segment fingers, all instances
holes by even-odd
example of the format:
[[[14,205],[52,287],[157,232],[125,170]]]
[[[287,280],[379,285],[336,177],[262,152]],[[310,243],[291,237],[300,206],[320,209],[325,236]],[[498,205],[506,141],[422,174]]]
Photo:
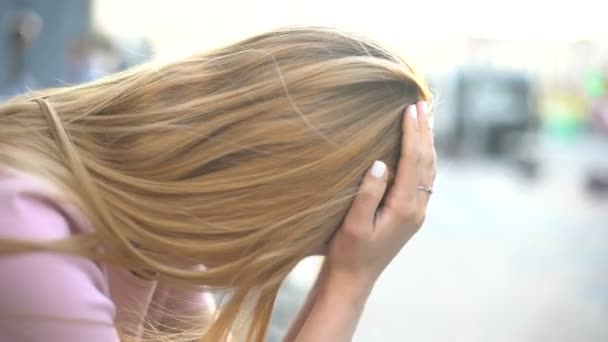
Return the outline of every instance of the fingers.
[[[419,130],[420,146],[420,158],[419,163],[423,166],[427,167],[432,165],[435,161],[434,138],[432,128],[431,119],[429,115],[426,102],[421,102],[416,103],[417,110],[419,114],[418,117]],[[428,184],[429,187],[432,184]],[[421,176],[426,176],[424,175],[418,175]]]
[[[359,191],[353,202],[351,207],[345,218],[343,229],[356,236],[362,236],[370,235],[373,231],[374,223],[376,212],[385,192],[387,184],[387,168],[386,164],[380,161],[375,161],[364,178]]]
[[[432,130],[426,102],[418,102],[417,104],[418,114],[419,132],[420,156],[418,166],[418,185],[428,187],[432,187],[435,176],[435,164],[436,156],[434,147],[433,134]],[[421,210],[426,210],[426,206],[429,198],[429,194],[423,191],[418,191],[417,195],[418,199],[418,204]]]
[[[402,131],[402,140],[401,153],[395,178],[395,182],[389,194],[386,205],[390,211],[401,211],[404,206],[415,206],[416,198],[416,188],[418,180],[418,163],[420,151],[419,150],[419,126],[417,118],[418,115],[416,105],[411,105],[406,108],[404,113]]]
[[[433,139],[432,132],[431,118],[429,116],[427,102],[421,101],[416,104],[417,112],[419,113],[418,117],[418,121],[421,143],[425,143],[424,139],[428,136],[431,140]]]

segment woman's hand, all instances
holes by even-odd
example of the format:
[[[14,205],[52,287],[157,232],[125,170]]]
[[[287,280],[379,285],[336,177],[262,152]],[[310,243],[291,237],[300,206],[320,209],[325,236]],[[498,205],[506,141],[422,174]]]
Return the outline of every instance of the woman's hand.
[[[432,132],[427,114],[426,103],[420,102],[415,105],[409,105],[404,114],[401,153],[394,184],[387,194],[383,207],[379,206],[387,188],[387,167],[382,161],[376,161],[366,175],[361,185],[360,192],[355,198],[342,226],[330,244],[327,262],[329,268],[328,281],[339,281],[351,286],[356,284],[371,287],[383,270],[401,249],[418,230],[424,222],[427,205],[430,195],[424,188],[432,187],[435,176],[435,154]]]
[[[351,341],[368,296],[377,278],[388,264],[413,235],[418,231],[424,220],[427,205],[435,175],[435,154],[432,134],[427,116],[425,103],[418,103],[407,108],[404,114],[403,127],[402,151],[394,185],[388,192],[383,206],[379,207],[387,186],[387,169],[385,163],[377,162],[370,168],[361,185],[360,193],[356,196],[343,224],[330,244],[328,254],[322,271],[304,310],[286,337],[285,341],[308,342],[344,342]]]

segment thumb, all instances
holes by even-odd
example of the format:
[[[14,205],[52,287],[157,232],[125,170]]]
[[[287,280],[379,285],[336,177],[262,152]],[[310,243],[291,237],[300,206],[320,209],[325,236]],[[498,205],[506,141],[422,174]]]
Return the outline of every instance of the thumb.
[[[344,225],[344,229],[355,235],[362,235],[372,234],[376,212],[385,192],[387,185],[387,167],[385,163],[381,161],[375,161],[366,174],[362,182],[358,193],[353,201],[350,209],[345,218]]]

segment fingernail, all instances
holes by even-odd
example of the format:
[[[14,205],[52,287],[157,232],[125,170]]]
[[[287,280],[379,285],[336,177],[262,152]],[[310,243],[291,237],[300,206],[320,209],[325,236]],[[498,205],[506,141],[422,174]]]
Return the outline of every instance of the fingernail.
[[[372,166],[371,169],[370,173],[373,177],[378,178],[383,178],[386,172],[387,167],[386,164],[381,161],[375,161]]]
[[[428,105],[426,101],[421,101],[420,104],[420,106],[422,110],[422,114],[426,115],[428,112]]]
[[[415,105],[411,105],[406,109],[409,111],[409,115],[414,119],[417,119],[417,110]]]

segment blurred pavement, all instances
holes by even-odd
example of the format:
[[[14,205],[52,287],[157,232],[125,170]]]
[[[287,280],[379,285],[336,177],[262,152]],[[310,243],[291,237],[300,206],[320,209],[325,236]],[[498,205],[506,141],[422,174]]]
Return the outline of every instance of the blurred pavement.
[[[387,269],[378,282],[369,300],[356,335],[356,341],[477,342],[608,341],[608,198],[592,197],[585,192],[583,176],[587,166],[599,156],[608,156],[608,149],[585,140],[569,144],[543,142],[540,154],[543,158],[538,180],[526,179],[512,166],[502,162],[475,160],[441,163],[426,224]],[[304,296],[315,269],[310,263],[296,272],[279,297],[274,328],[275,340],[288,323]]]

